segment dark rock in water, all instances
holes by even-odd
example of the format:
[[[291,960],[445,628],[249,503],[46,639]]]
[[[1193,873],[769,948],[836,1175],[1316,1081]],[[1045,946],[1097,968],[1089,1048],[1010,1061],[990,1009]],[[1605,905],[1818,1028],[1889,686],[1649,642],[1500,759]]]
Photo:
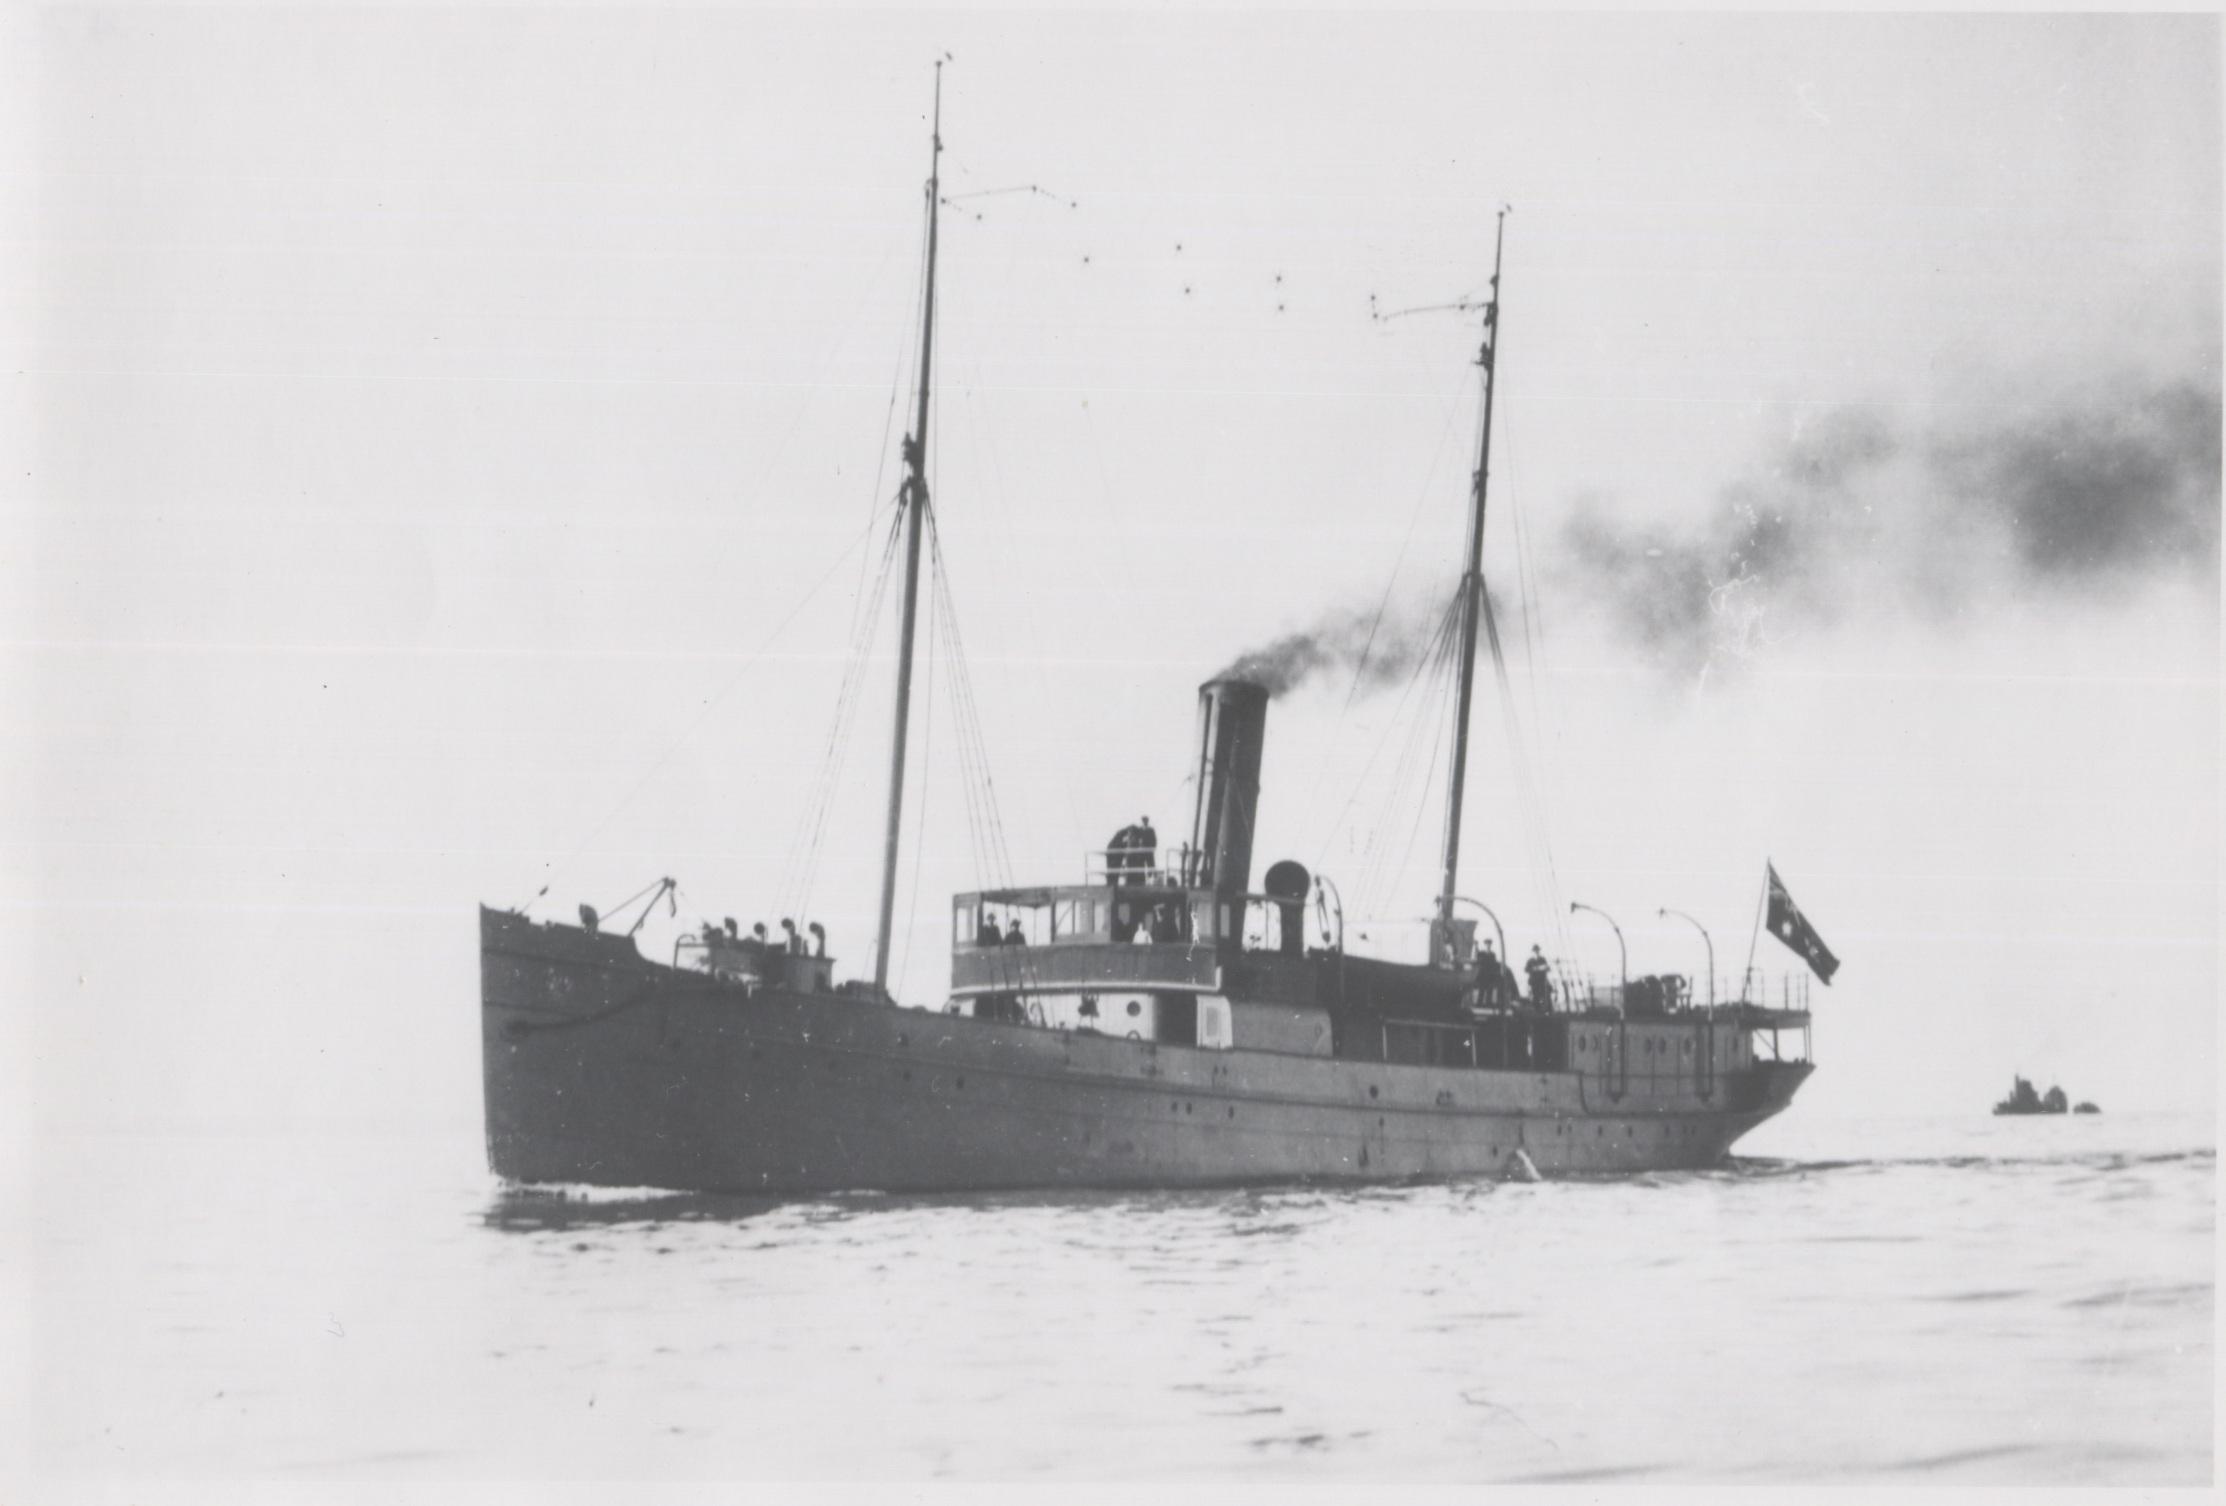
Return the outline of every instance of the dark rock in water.
[[[2097,1114],[2101,1112],[2096,1104],[2090,1101],[2080,1101],[2072,1111],[2076,1114]]]
[[[2030,1081],[2017,1076],[2013,1081],[2013,1092],[1994,1106],[1993,1112],[1997,1115],[2060,1114],[2067,1112],[2069,1105],[2068,1097],[2059,1086],[2051,1086],[2045,1096],[2036,1092]]]

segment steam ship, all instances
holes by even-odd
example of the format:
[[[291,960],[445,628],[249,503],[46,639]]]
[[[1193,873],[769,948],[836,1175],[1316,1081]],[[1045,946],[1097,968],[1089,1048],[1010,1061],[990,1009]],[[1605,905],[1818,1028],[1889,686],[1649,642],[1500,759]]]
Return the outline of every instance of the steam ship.
[[[887,988],[926,478],[941,141],[939,87],[927,198],[927,267],[916,422],[904,445],[905,569],[879,927],[872,979],[838,981],[822,944],[705,924],[656,960],[584,908],[579,926],[481,907],[482,1039],[487,1148],[492,1170],[511,1181],[785,1194],[1066,1187],[1167,1187],[1276,1181],[1614,1173],[1707,1166],[1788,1103],[1811,1071],[1806,978],[1784,982],[1775,1008],[1755,994],[1751,968],[1732,1002],[1699,1001],[1683,976],[1591,988],[1565,968],[1522,991],[1499,952],[1483,949],[1459,888],[1459,843],[1479,627],[1490,622],[1481,569],[1499,297],[1498,254],[1483,317],[1483,421],[1459,600],[1455,728],[1440,882],[1425,962],[1396,962],[1348,951],[1333,886],[1286,859],[1253,880],[1254,832],[1270,696],[1258,683],[1226,675],[1199,688],[1194,807],[1187,839],[1164,852],[1129,841],[1083,858],[1080,883],[963,892],[950,902],[951,990],[937,1008],[901,1007]]]

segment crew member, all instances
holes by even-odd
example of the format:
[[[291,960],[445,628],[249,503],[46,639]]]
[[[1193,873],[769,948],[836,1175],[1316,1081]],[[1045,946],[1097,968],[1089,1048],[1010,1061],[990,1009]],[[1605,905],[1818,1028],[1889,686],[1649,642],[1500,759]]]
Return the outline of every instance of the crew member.
[[[1541,947],[1534,944],[1530,957],[1526,963],[1525,971],[1528,982],[1531,1007],[1539,1013],[1550,1010],[1552,999],[1551,967],[1543,955]]]
[[[984,909],[978,922],[976,946],[995,946],[1001,944],[1002,936],[997,921]]]
[[[1026,945],[1026,938],[1020,920],[1017,915],[1011,918],[1004,940],[1006,945]]]
[[[1125,826],[1116,831],[1108,842],[1106,868],[1115,885],[1130,882],[1126,875],[1131,863],[1130,851],[1136,840],[1136,827]]]
[[[1132,859],[1133,867],[1147,872],[1156,866],[1156,835],[1149,818],[1144,816],[1137,827],[1132,828],[1132,849],[1135,855]]]
[[[1498,1010],[1503,1004],[1502,967],[1491,940],[1481,942],[1477,959],[1478,981],[1478,1006],[1485,1010]]]

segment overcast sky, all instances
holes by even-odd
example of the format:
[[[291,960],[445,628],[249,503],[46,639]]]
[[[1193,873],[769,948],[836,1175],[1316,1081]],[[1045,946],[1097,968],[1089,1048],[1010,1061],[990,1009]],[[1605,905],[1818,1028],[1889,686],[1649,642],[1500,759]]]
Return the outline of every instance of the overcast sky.
[[[1498,910],[1518,951],[1546,938],[1612,975],[1613,940],[1547,909],[1585,899],[1624,921],[1635,971],[1700,970],[1699,939],[1657,908],[1701,916],[1727,973],[1744,959],[1766,855],[1845,962],[1821,1008],[1813,1111],[1982,1110],[2017,1069],[2119,1108],[2211,1106],[2217,985],[2220,117],[2215,17],[934,16],[510,6],[465,9],[53,8],[20,22],[8,296],[18,465],[8,467],[1,877],[10,910],[10,1098],[55,1126],[477,1125],[476,904],[604,905],[669,872],[698,914],[824,919],[845,972],[868,974],[885,763],[888,618],[847,739],[829,735],[911,392],[932,61],[945,51],[945,250],[932,473],[971,681],[1015,874],[1055,882],[1137,815],[1178,836],[1195,684],[1249,648],[1361,613],[1426,624],[1455,580],[1477,415],[1472,316],[1369,317],[1482,292],[1496,205],[1511,203],[1488,567],[1505,621],[1552,879],[1529,842],[1496,694],[1483,696],[1462,887]],[[1293,689],[1272,708],[1259,860],[1296,855],[1388,921],[1424,913],[1437,842],[1429,708],[1341,671]],[[961,788],[948,635],[936,639],[893,973],[907,1002],[940,1002],[947,893],[982,882]],[[814,865],[801,856],[830,749],[844,753]]]

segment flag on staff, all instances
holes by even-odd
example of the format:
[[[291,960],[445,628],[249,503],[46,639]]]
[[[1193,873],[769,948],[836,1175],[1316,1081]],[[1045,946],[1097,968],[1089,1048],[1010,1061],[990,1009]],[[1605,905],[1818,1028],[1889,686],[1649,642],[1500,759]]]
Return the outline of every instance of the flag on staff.
[[[1802,956],[1819,979],[1828,985],[1840,964],[1798,907],[1772,865],[1766,863],[1768,891],[1767,924],[1774,937]]]

